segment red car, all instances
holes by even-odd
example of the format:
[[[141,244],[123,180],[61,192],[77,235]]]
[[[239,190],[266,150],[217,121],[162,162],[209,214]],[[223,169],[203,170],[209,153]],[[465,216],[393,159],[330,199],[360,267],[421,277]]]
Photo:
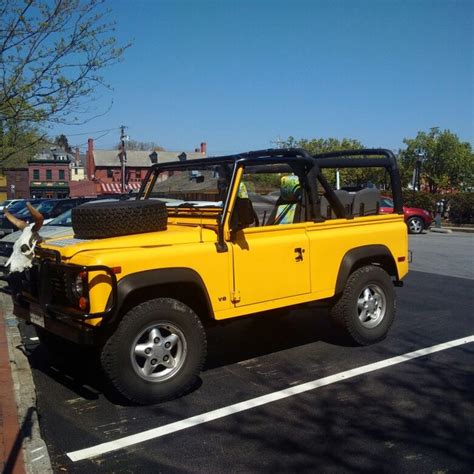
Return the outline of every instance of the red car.
[[[408,227],[408,232],[412,234],[420,234],[424,230],[429,228],[433,220],[430,212],[420,208],[413,208],[404,206],[403,209],[405,221]],[[380,202],[380,213],[393,213],[393,200],[389,197],[382,196]]]

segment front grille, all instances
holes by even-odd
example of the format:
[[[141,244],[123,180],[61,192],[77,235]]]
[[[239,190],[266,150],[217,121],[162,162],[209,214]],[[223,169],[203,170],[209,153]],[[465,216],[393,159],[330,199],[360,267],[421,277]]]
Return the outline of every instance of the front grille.
[[[47,305],[52,304],[67,307],[74,303],[75,299],[71,291],[73,279],[77,273],[69,271],[64,267],[46,262],[42,263],[41,268],[38,262],[35,262],[32,267],[21,274],[21,290],[28,298],[37,301],[42,305]]]
[[[65,272],[60,270],[58,267],[54,268],[55,271],[50,271],[54,269],[50,267],[49,270],[49,278],[50,290],[54,299],[55,303],[63,305],[67,304],[67,276]]]

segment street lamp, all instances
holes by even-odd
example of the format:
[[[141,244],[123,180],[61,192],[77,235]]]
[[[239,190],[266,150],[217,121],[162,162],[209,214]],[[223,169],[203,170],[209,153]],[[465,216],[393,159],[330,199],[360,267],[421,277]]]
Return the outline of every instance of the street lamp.
[[[417,158],[415,162],[415,166],[413,175],[412,186],[413,192],[418,191],[416,190],[420,191],[421,187],[421,168],[422,164],[426,157],[425,153],[421,150],[417,150],[415,153],[417,157]]]

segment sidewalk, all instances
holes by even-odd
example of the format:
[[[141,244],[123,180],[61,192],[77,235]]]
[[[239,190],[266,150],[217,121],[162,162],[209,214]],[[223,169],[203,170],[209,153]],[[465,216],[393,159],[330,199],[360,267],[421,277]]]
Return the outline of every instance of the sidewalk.
[[[0,472],[7,474],[48,474],[52,472],[49,456],[46,445],[40,434],[38,415],[36,409],[36,392],[28,359],[25,353],[16,317],[12,313],[12,305],[10,296],[0,291]]]
[[[10,473],[21,474],[25,472],[22,444],[24,433],[21,432],[18,417],[17,407],[14,394],[14,389],[10,363],[9,345],[6,332],[4,315],[1,307],[0,309],[0,472],[5,473]]]

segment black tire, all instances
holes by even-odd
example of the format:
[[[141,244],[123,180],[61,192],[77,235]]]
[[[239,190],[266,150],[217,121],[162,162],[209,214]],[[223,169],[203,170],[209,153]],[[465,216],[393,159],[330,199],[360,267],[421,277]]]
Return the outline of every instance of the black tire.
[[[337,298],[331,308],[331,316],[336,323],[343,331],[348,336],[356,343],[360,345],[368,345],[384,340],[394,320],[396,308],[395,291],[390,277],[382,268],[372,265],[368,265],[358,269],[349,276],[342,294]]]
[[[194,383],[204,363],[206,355],[206,335],[201,321],[189,307],[176,300],[168,298],[157,298],[143,303],[129,311],[123,318],[116,330],[104,345],[101,354],[101,364],[108,379],[121,395],[133,403],[144,404],[156,403],[178,397],[188,390]]]
[[[420,234],[424,231],[425,226],[424,222],[422,218],[417,216],[416,216],[409,218],[407,221],[408,232],[411,234]]]
[[[99,203],[101,202],[87,203],[72,209],[72,226],[76,237],[86,239],[94,239],[165,230],[167,226],[167,210],[164,202],[157,200],[132,200],[134,201],[110,202]]]

